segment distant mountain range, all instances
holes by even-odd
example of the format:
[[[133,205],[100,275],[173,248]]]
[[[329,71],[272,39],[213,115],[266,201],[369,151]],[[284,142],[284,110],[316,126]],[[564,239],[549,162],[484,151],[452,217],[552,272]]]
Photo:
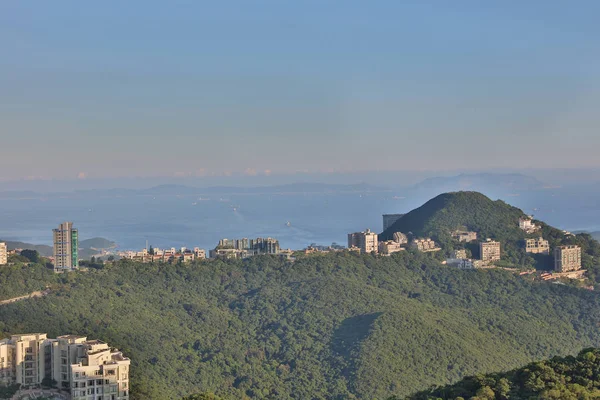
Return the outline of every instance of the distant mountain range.
[[[433,189],[438,192],[467,191],[479,191],[500,190],[518,192],[516,191],[542,189],[547,185],[535,178],[525,175],[516,173],[504,174],[482,173],[476,174],[464,174],[448,177],[438,177],[426,179],[414,186],[413,189],[418,190],[428,190]]]
[[[204,195],[235,194],[275,194],[298,193],[334,193],[373,192],[390,191],[390,187],[370,185],[366,183],[348,184],[304,183],[294,183],[282,185],[249,187],[217,186],[203,188],[174,184],[164,184],[145,189],[125,189],[121,188],[81,190],[70,192],[41,193],[30,191],[14,191],[0,192],[0,199],[48,198],[73,197],[86,197],[93,196],[100,197],[107,196],[111,197],[120,196],[150,196],[173,195],[187,196]]]
[[[112,249],[116,247],[116,243],[112,241],[102,238],[91,238],[79,242],[79,254],[80,258],[88,258],[93,256],[99,254],[101,250],[107,249]],[[25,249],[36,250],[41,256],[48,257],[53,256],[53,247],[46,245],[38,245],[24,242],[3,240],[0,239],[0,242],[6,242],[8,250],[21,249]]]
[[[30,191],[12,191],[0,192],[0,199],[46,198],[104,196],[131,196],[140,195],[145,196],[178,195],[182,196],[230,194],[269,194],[310,193],[349,193],[380,192],[396,190],[401,190],[409,195],[436,194],[462,190],[479,191],[495,197],[497,193],[504,194],[520,191],[541,189],[547,186],[544,183],[530,176],[514,173],[509,174],[495,173],[480,173],[476,174],[462,174],[454,176],[429,178],[413,186],[401,186],[392,181],[387,185],[375,185],[367,183],[349,184],[314,183],[304,182],[267,186],[220,186],[198,187],[176,184],[165,184],[143,189],[131,189],[123,188],[78,190],[70,192],[60,192],[46,193]]]
[[[573,231],[573,233],[587,233],[591,235],[594,239],[600,241],[600,231],[586,232],[588,231]]]
[[[7,246],[8,250],[20,249],[24,249],[35,250],[41,255],[45,257],[53,256],[53,249],[51,246],[43,245],[38,245],[17,241],[0,240],[0,242],[5,242]]]

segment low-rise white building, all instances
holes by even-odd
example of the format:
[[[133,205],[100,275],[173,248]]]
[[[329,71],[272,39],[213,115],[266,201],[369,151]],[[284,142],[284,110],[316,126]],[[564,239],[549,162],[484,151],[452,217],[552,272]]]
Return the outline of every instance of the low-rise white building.
[[[424,252],[430,252],[437,251],[441,250],[432,239],[428,238],[423,238],[425,239],[414,239],[411,243],[411,247],[415,248],[419,251]]]
[[[519,228],[524,231],[528,233],[531,233],[536,231],[536,230],[540,228],[534,224],[531,216],[526,216],[528,217],[521,217],[519,220]]]
[[[391,240],[387,241],[379,242],[379,253],[385,255],[390,255],[397,252],[405,250],[401,245],[401,244],[395,241]]]

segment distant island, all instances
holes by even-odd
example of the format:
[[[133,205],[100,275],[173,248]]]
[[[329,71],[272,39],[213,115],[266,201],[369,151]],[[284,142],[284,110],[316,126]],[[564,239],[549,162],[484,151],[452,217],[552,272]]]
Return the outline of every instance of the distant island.
[[[107,239],[98,237],[84,240],[79,242],[79,256],[82,258],[87,258],[98,255],[104,250],[110,250],[116,248],[116,243]],[[5,242],[7,246],[8,250],[21,249],[36,250],[42,257],[49,257],[53,256],[53,250],[52,246],[44,245],[39,245],[17,241],[4,240],[0,239],[0,242]],[[50,239],[51,237],[51,231],[50,233]]]

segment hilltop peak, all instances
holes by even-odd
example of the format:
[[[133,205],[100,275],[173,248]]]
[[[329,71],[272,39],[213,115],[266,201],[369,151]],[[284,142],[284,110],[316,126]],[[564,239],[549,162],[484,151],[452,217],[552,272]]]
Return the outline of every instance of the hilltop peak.
[[[405,215],[387,230],[381,234],[383,240],[391,238],[394,232],[410,232],[420,236],[433,236],[459,229],[465,229],[479,232],[481,237],[501,237],[508,233],[520,234],[518,227],[518,219],[525,215],[523,211],[500,200],[492,200],[481,193],[472,191],[446,192],[433,198],[420,207],[416,208]]]

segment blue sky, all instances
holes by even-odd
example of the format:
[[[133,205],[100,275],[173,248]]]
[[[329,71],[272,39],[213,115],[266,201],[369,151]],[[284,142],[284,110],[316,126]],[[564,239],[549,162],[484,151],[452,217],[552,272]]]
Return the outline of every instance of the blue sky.
[[[103,1],[1,2],[0,7],[0,180],[37,177],[54,179],[141,176],[186,176],[344,171],[572,167],[600,166],[597,156],[600,95],[600,27],[597,23],[600,3],[593,1],[324,1]]]

